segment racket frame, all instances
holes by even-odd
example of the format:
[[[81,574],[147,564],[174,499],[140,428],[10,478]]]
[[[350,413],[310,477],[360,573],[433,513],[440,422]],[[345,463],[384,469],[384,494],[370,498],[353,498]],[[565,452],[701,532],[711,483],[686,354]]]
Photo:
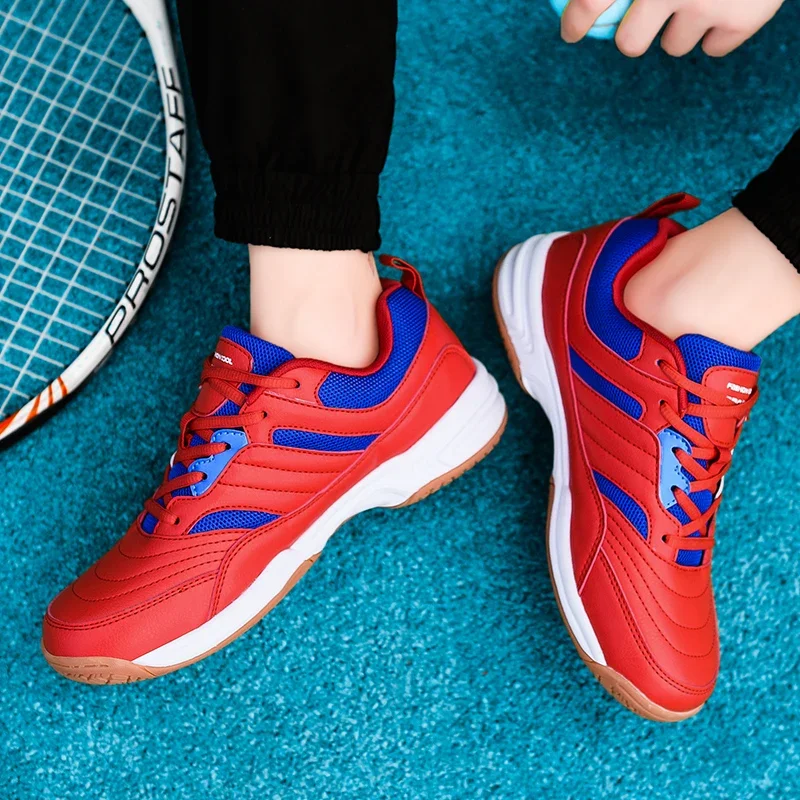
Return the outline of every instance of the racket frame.
[[[80,387],[106,360],[135,317],[150,290],[163,262],[174,231],[181,203],[185,178],[187,141],[184,96],[181,84],[166,6],[163,0],[120,0],[134,16],[147,38],[154,59],[160,90],[165,128],[165,161],[163,189],[151,232],[138,265],[119,300],[101,328],[62,373],[18,410],[0,421],[0,446],[9,444],[34,423],[40,421]]]

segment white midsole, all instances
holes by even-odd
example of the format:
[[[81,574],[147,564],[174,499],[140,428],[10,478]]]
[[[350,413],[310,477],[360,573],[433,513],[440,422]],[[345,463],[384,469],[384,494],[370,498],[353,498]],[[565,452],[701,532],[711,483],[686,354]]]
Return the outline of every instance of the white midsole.
[[[308,559],[319,553],[339,526],[355,515],[370,508],[399,506],[431,482],[462,465],[488,445],[503,424],[507,407],[495,381],[480,362],[475,361],[477,373],[456,402],[428,432],[408,450],[381,464],[329,507],[289,548],[279,553],[244,592],[216,615],[195,629],[135,659],[134,663],[148,667],[170,667],[195,659],[214,649],[253,619],[281,592],[294,574]]]
[[[553,481],[555,489],[548,533],[548,551],[555,589],[569,627],[582,650],[596,662],[606,665],[605,658],[580,596],[574,574],[571,549],[571,505],[568,436],[565,414],[553,358],[545,336],[542,303],[542,291],[546,261],[552,242],[564,234],[537,235],[511,249],[500,265],[497,281],[497,295],[499,310],[520,365],[523,386],[542,406],[552,426],[554,441]]]

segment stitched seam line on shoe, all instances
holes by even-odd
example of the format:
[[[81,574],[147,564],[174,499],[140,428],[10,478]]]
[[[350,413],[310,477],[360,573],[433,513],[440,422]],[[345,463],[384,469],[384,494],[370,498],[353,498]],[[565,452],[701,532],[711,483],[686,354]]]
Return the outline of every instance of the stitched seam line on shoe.
[[[82,596],[76,590],[74,584],[70,587],[73,595],[83,602],[90,603],[97,603],[119,598],[156,585],[162,581],[157,580],[138,586],[126,591],[111,595],[104,595],[103,597],[94,599]],[[188,567],[171,574],[170,577],[177,576],[194,570],[206,566],[217,563],[217,559],[213,559],[201,563],[192,567]],[[213,572],[206,574],[214,574]]]
[[[658,665],[646,645],[617,583],[616,578],[606,556],[601,554],[602,562],[607,573],[629,628],[642,655],[654,671],[670,685],[688,694],[701,696],[707,694],[707,689],[700,689],[682,684],[670,676]]]
[[[322,490],[312,489],[303,490],[297,489],[281,489],[265,487],[252,486],[234,482],[221,482],[220,485],[223,486],[241,488],[254,491],[265,491],[277,493],[294,494],[316,494]],[[236,508],[245,508],[248,506],[241,506],[237,505]],[[231,508],[231,506],[226,507]]]
[[[203,553],[188,556],[166,564],[146,569],[134,575],[121,578],[111,578],[100,575],[97,570],[98,563],[93,567],[93,573],[98,580],[107,583],[121,583],[136,578],[142,577],[160,570],[171,569],[176,566],[201,557],[202,556],[224,554],[230,548],[226,547],[216,550],[209,550]],[[170,573],[173,574],[181,574],[179,573]]]
[[[655,579],[659,581],[663,588],[678,597],[693,600],[698,600],[704,596],[708,592],[710,585],[709,581],[707,580],[703,589],[698,595],[687,595],[681,594],[668,585],[657,571],[645,559],[644,563],[653,575]],[[611,531],[612,534],[626,553],[626,555],[628,551],[626,546],[630,544],[625,533],[619,534],[615,531]],[[673,562],[666,561],[669,566],[673,566],[682,570],[685,569]],[[655,553],[651,550],[650,552],[662,561],[665,561],[659,554]]]
[[[712,651],[697,655],[683,652],[671,643],[657,621],[650,612],[643,596],[632,579],[632,575],[612,540],[607,540],[611,551],[615,554],[619,563],[630,583],[631,587],[639,599],[648,616],[652,621],[659,633],[675,652],[690,658],[705,658]],[[704,622],[696,627],[682,625],[668,614],[658,599],[649,588],[646,579],[634,564],[634,567],[647,588],[648,593],[657,607],[661,610],[668,621],[675,626],[684,630],[693,632],[705,630],[711,616],[710,606]],[[613,531],[611,536],[615,538]]]
[[[176,595],[182,593],[214,579],[216,573],[207,573],[167,592],[147,602],[128,610],[92,623],[72,624],[62,622],[48,613],[47,618],[48,624],[64,630],[90,630],[103,627],[136,615],[148,609],[156,606]]]

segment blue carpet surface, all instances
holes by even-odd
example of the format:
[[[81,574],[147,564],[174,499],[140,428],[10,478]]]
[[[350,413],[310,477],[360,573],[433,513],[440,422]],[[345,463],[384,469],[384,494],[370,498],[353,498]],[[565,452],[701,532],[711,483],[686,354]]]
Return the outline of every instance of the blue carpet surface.
[[[630,212],[675,189],[688,189],[707,200],[689,223],[716,214],[789,137],[800,118],[796,40],[800,7],[789,2],[773,24],[731,58],[715,62],[697,54],[677,62],[656,51],[637,61],[624,60],[607,42],[568,48],[558,40],[556,20],[547,0],[401,0],[396,127],[382,190],[385,248],[419,264],[430,295],[473,352],[498,376],[510,406],[510,424],[501,445],[483,464],[433,498],[405,510],[367,513],[345,525],[301,584],[265,621],[221,653],[173,676],[130,687],[93,688],[69,683],[49,670],[39,653],[40,619],[50,598],[113,543],[156,485],[174,445],[178,419],[194,394],[200,363],[225,323],[246,323],[248,303],[244,249],[212,239],[212,189],[196,132],[181,228],[155,291],[110,362],[60,415],[1,456],[0,619],[0,762],[5,796],[16,798],[528,798],[795,798],[800,796],[798,513],[799,328],[793,323],[763,346],[762,399],[740,445],[719,525],[715,570],[723,648],[722,674],[715,696],[698,718],[671,728],[642,721],[610,700],[579,661],[559,618],[547,575],[543,532],[552,444],[544,414],[515,386],[490,313],[490,274],[503,248],[535,232],[575,227]]]

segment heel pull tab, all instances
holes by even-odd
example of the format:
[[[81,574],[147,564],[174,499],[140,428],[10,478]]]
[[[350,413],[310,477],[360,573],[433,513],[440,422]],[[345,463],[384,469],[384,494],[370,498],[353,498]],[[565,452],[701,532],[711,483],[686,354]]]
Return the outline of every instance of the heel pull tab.
[[[638,216],[642,218],[664,218],[681,211],[694,209],[700,205],[700,200],[693,196],[684,192],[669,195],[656,202],[643,211]]]
[[[423,300],[427,300],[424,290],[422,279],[420,274],[415,267],[402,259],[390,255],[384,254],[379,257],[380,263],[385,266],[395,268],[402,272],[401,284],[407,288]]]

